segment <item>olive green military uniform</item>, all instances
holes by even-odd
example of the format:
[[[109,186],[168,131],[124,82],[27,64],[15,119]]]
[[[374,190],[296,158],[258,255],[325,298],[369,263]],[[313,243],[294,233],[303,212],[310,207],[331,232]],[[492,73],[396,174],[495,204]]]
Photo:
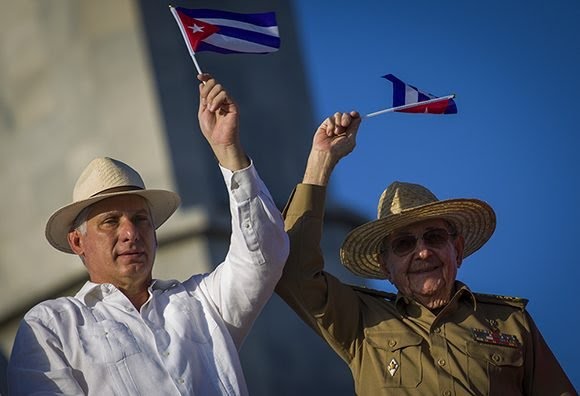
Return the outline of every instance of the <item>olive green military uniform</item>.
[[[460,282],[456,282],[456,292],[448,305],[436,315],[421,305],[402,296],[349,286],[323,271],[323,259],[320,248],[325,196],[325,187],[299,184],[285,210],[285,224],[291,239],[290,255],[277,290],[278,294],[296,311],[301,318],[319,334],[350,367],[354,380],[357,395],[546,395],[577,394],[525,309],[526,300],[477,294]]]

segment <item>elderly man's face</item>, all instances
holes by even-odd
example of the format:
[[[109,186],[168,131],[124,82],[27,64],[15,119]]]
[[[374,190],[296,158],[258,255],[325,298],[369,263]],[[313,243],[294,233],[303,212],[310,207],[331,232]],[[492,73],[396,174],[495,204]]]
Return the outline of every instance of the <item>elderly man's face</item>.
[[[120,288],[129,288],[137,285],[148,284],[151,279],[151,275],[157,244],[155,232],[149,208],[145,199],[136,195],[121,195],[98,202],[92,206],[89,212],[86,224],[86,233],[76,230],[69,233],[69,241],[74,252],[81,256],[90,276],[91,281],[98,283],[110,283]]]
[[[385,250],[381,257],[381,267],[386,276],[397,288],[403,294],[414,299],[430,309],[438,308],[448,303],[451,295],[458,268],[462,262],[464,241],[462,236],[451,236],[452,230],[447,222],[439,219],[435,219],[413,224],[395,231],[384,242]]]

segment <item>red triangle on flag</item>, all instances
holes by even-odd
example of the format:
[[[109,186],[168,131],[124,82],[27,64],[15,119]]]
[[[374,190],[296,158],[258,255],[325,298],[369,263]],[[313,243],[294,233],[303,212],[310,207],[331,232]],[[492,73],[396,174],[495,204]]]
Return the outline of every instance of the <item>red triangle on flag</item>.
[[[178,10],[178,15],[182,23],[192,48],[195,52],[200,41],[201,41],[220,30],[219,27],[193,18],[186,15]]]

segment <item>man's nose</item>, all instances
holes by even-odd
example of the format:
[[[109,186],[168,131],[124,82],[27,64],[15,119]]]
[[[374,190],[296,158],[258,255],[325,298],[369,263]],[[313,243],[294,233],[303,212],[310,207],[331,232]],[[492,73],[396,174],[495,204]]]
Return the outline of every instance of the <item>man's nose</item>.
[[[418,253],[420,258],[424,259],[428,257],[432,254],[431,248],[427,245],[423,239],[424,238],[418,238],[415,249]]]
[[[136,240],[140,237],[136,226],[132,220],[127,218],[122,218],[121,221],[120,228],[119,233],[120,231],[120,236],[123,240],[127,240],[131,241]]]

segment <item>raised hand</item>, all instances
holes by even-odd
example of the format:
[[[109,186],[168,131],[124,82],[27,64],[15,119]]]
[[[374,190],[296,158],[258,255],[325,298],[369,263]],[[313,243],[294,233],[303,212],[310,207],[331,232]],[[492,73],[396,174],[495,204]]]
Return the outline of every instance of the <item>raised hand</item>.
[[[239,115],[237,106],[224,88],[210,74],[201,74],[197,76],[201,82],[199,87],[200,99],[198,115],[201,131],[208,142],[221,165],[231,170],[236,170],[244,168],[249,165],[249,161],[241,145],[239,133]]]
[[[353,150],[356,144],[356,137],[361,120],[360,115],[355,110],[348,113],[342,113],[338,112],[324,120],[314,134],[312,146],[307,165],[303,181],[304,183],[320,185],[326,185],[335,166],[339,161]]]

